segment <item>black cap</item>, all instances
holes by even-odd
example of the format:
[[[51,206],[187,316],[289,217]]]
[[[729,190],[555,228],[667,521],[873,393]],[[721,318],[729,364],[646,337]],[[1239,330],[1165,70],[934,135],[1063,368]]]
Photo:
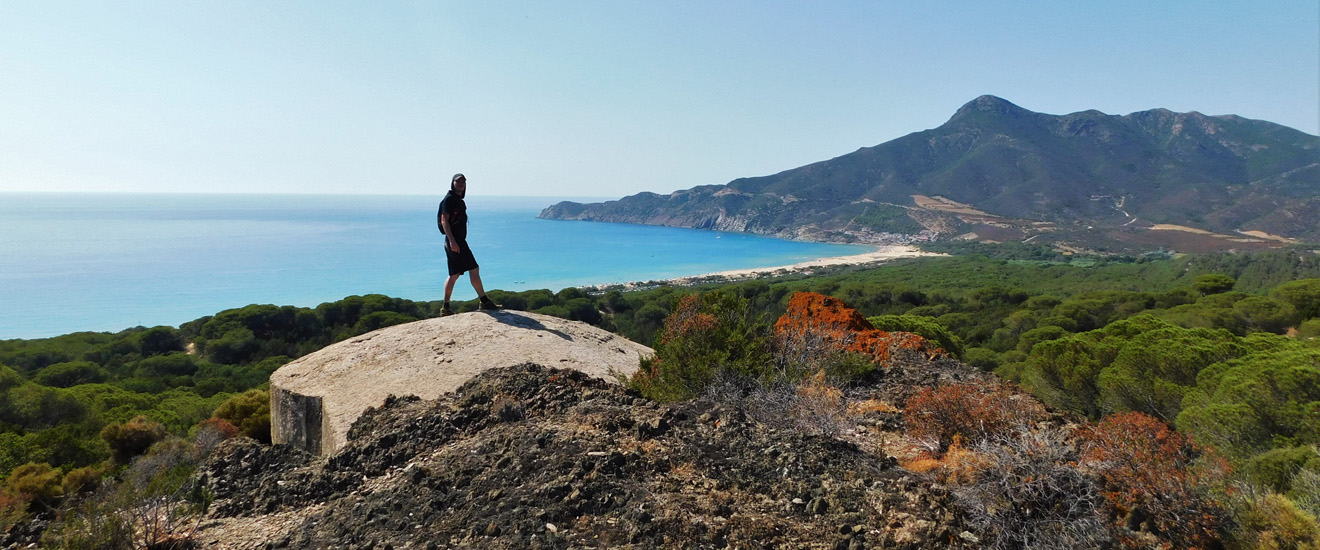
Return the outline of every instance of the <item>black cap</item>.
[[[461,173],[455,173],[451,180],[451,185],[461,179],[466,180],[465,176]]]

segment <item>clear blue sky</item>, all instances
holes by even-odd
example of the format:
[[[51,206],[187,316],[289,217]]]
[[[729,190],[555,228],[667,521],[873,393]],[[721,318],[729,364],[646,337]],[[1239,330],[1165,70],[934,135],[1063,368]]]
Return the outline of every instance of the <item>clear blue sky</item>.
[[[471,194],[621,196],[645,190],[661,192],[777,172],[941,125],[964,103],[982,94],[996,94],[1030,110],[1058,114],[1093,109],[1117,115],[1159,107],[1268,120],[1314,134],[1320,132],[1320,2],[1305,0],[1236,1],[794,2],[753,1],[377,2],[322,1],[92,2],[9,0],[0,2],[0,191],[286,192],[291,193],[442,193],[454,171],[467,173]]]

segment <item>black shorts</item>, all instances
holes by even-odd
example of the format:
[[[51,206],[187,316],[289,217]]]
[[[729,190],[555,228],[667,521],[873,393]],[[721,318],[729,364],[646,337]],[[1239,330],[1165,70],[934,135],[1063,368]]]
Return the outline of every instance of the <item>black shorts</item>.
[[[450,275],[457,275],[479,267],[465,239],[458,239],[459,248],[459,252],[454,252],[449,246],[447,238],[444,246]]]

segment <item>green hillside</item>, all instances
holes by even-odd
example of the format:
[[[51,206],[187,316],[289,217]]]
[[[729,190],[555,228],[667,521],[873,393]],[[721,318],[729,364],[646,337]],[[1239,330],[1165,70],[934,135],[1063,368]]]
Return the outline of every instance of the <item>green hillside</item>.
[[[870,232],[915,233],[914,224],[951,236],[985,223],[1017,227],[1016,241],[1055,227],[1134,231],[1158,224],[1175,224],[1231,236],[1247,230],[1314,242],[1320,236],[1320,138],[1272,123],[1233,116],[1211,116],[1158,109],[1117,116],[1090,110],[1064,115],[1037,114],[994,96],[982,96],[961,107],[946,124],[835,158],[766,176],[741,178],[720,186],[702,186],[665,195],[644,193],[600,204],[561,203],[546,209],[541,217],[671,225],[834,240],[881,241]],[[875,226],[870,205],[908,209],[910,222]],[[940,197],[980,211],[968,213],[922,203],[915,197]],[[1221,248],[1241,247],[1226,239]]]

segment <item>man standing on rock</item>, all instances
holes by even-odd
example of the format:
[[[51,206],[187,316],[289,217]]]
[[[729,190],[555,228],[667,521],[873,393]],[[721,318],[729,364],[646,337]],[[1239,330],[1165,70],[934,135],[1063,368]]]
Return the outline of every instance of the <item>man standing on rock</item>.
[[[454,313],[450,307],[450,300],[455,283],[462,273],[469,272],[470,281],[479,298],[479,310],[497,310],[502,308],[485,295],[479,274],[479,267],[466,241],[467,225],[466,206],[464,200],[466,189],[466,178],[461,172],[451,178],[451,188],[440,204],[437,216],[437,225],[446,238],[446,253],[449,275],[445,285],[444,298],[441,315],[445,316]]]

